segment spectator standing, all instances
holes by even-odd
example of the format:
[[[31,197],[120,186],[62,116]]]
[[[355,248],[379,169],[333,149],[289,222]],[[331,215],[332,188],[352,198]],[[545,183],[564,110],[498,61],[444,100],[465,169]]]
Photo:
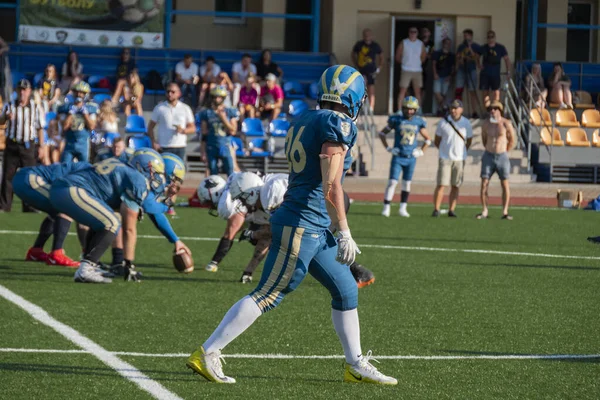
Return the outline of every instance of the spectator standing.
[[[58,86],[59,83],[56,69],[53,64],[48,64],[45,69],[44,76],[40,81],[38,87],[38,91],[41,98],[44,109],[46,113],[52,110],[55,110],[62,91]]]
[[[33,101],[31,83],[23,78],[17,85],[17,99],[5,103],[0,117],[0,125],[6,124],[6,146],[3,154],[2,177],[0,185],[0,212],[10,212],[12,207],[13,193],[12,181],[18,168],[35,166],[38,159],[43,159],[46,154],[44,136],[41,121],[42,109]],[[22,211],[26,212],[32,210],[24,203]],[[40,146],[34,145],[37,139]]]
[[[96,127],[97,121],[97,112],[98,105],[89,100],[89,96],[91,89],[88,83],[81,81],[73,86],[72,91],[75,98],[72,104],[68,108],[68,114],[63,123],[63,132],[65,132],[65,145],[60,162],[71,162],[75,159],[81,162],[89,162],[90,158],[89,149],[89,145],[91,133]]]
[[[0,97],[3,102],[7,102],[11,95],[12,91],[12,79],[10,71],[10,65],[8,57],[9,46],[0,36]]]
[[[116,73],[117,84],[112,99],[113,104],[118,104],[120,97],[124,95],[125,88],[128,84],[128,78],[131,72],[133,72],[136,68],[135,61],[131,58],[131,54],[129,49],[125,48],[122,51],[119,65],[117,66]]]
[[[272,61],[272,54],[270,50],[266,49],[261,52],[260,59],[256,66],[257,71],[256,76],[257,74],[259,80],[265,80],[268,73],[275,75],[279,81],[283,78],[283,71],[276,63]]]
[[[187,136],[192,135],[196,133],[195,122],[192,110],[188,105],[180,101],[181,93],[179,86],[174,82],[167,84],[166,91],[166,101],[159,103],[154,109],[148,127],[148,134],[153,142],[153,147],[161,153],[166,152],[175,154],[185,162],[185,155],[187,143]],[[157,137],[154,136],[154,129],[157,125]]]
[[[131,114],[132,107],[135,110],[137,115],[143,116],[142,100],[144,93],[144,86],[141,82],[139,75],[135,69],[128,76],[128,86],[126,91],[125,89],[124,112],[126,116],[132,115]]]
[[[357,41],[352,50],[352,59],[359,72],[363,75],[367,84],[367,91],[369,100],[369,104],[372,110],[375,108],[375,81],[376,77],[380,72],[383,61],[383,52],[380,45],[374,41],[374,36],[371,29],[363,29],[363,38],[361,41]]]
[[[257,69],[255,65],[251,62],[251,56],[245,52],[242,56],[241,61],[233,64],[232,71],[232,81],[234,85],[233,98],[233,105],[237,106],[239,99],[239,93],[242,85],[244,84],[247,77],[250,74],[257,75]],[[257,91],[260,90],[257,84]]]
[[[63,64],[62,68],[60,88],[63,93],[66,93],[70,91],[71,87],[79,82],[83,79],[83,64],[80,64],[78,54],[74,51],[69,51],[66,62]]]
[[[438,106],[438,115],[443,114],[446,109],[446,98],[451,82],[451,78],[454,73],[455,63],[455,55],[451,51],[451,41],[449,38],[445,38],[442,42],[442,49],[434,52],[432,56],[433,78],[434,76],[433,90]],[[462,116],[462,102],[461,104],[461,118]]]
[[[189,93],[191,98],[191,105],[194,110],[197,106],[198,95],[197,93],[196,86],[199,81],[199,66],[193,62],[192,54],[184,54],[184,60],[177,63],[175,69],[175,80],[180,87],[181,92],[184,97]]]
[[[571,79],[565,74],[561,63],[554,63],[553,72],[548,81],[548,85],[550,92],[550,101],[553,103],[558,103],[561,108],[573,108],[573,102],[571,88]]]
[[[267,118],[271,121],[279,116],[283,105],[284,95],[282,88],[278,85],[276,76],[272,74],[267,74],[266,78],[266,85],[261,89],[260,110],[260,114],[262,118]]]
[[[238,106],[239,111],[240,115],[240,120],[246,117],[250,118],[254,118],[256,114],[256,105],[258,98],[258,93],[254,86],[255,82],[255,79],[253,75],[248,75],[246,80],[246,84],[241,88],[240,93],[240,98]]]
[[[473,32],[470,28],[463,31],[463,42],[458,46],[456,58],[457,65],[456,69],[457,73],[456,82],[456,97],[463,101],[463,93],[466,87],[470,102],[469,106],[473,118],[477,118],[476,106],[479,102],[477,96],[477,71],[479,60],[480,47],[477,43],[473,42]]]
[[[509,56],[505,46],[496,42],[496,35],[494,31],[490,30],[487,34],[487,44],[481,47],[480,51],[481,57],[480,88],[483,92],[484,100],[487,99],[491,102],[500,100],[501,72],[501,62],[504,61],[508,76],[511,74],[511,64]]]
[[[444,193],[446,187],[451,186],[451,190],[449,198],[449,217],[456,217],[455,211],[459,194],[459,189],[463,182],[464,168],[468,150],[472,144],[473,132],[471,124],[469,120],[463,116],[463,105],[461,101],[457,99],[451,103],[450,110],[450,115],[440,121],[437,128],[434,142],[439,151],[439,158],[437,178],[437,185],[434,194],[434,210],[432,216],[438,217]]]
[[[497,173],[501,182],[502,190],[503,219],[512,220],[512,217],[508,213],[510,198],[509,176],[510,172],[510,161],[508,152],[512,149],[514,142],[514,129],[510,120],[503,118],[503,105],[500,101],[495,101],[490,104],[489,111],[491,117],[482,124],[482,140],[485,150],[482,158],[481,179],[481,194],[482,212],[475,217],[478,219],[483,219],[488,218],[488,193],[489,181],[493,174]]]
[[[418,39],[418,31],[416,27],[411,27],[409,30],[409,37],[400,42],[396,50],[395,61],[401,64],[400,90],[398,97],[398,108],[400,109],[408,88],[412,85],[415,96],[419,103],[421,102],[421,88],[423,85],[422,65],[427,56],[426,50],[422,41]]]
[[[545,86],[544,81],[542,74],[541,65],[538,63],[533,63],[531,73],[527,75],[526,80],[526,84],[528,88],[528,92],[531,93],[533,102],[537,108],[545,108],[547,99],[548,91]]]
[[[212,56],[208,56],[205,61],[205,64],[200,67],[200,76],[202,81],[200,94],[199,99],[199,104],[202,106],[204,103],[206,92],[209,91],[217,85],[217,81],[221,72],[221,67],[215,62],[215,58]]]

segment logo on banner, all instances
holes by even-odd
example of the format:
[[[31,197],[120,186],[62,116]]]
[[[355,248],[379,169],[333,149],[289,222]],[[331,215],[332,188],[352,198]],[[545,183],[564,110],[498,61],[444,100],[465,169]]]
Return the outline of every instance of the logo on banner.
[[[118,45],[122,45],[124,43],[124,39],[122,35],[119,35],[116,40]]]
[[[85,34],[84,33],[80,33],[77,38],[77,42],[82,43],[87,43],[87,38]]]
[[[158,34],[154,36],[152,40],[153,42],[157,42],[161,40],[161,36],[162,35]]]
[[[29,38],[29,29],[27,28],[22,28],[21,31],[21,40],[28,40]]]
[[[65,30],[60,30],[55,33],[56,38],[59,43],[64,43],[66,40],[68,36],[68,32],[64,31]]]
[[[42,30],[44,31],[36,31],[36,40],[41,41],[47,41],[49,37],[49,32],[46,30]]]
[[[133,45],[137,46],[141,46],[144,42],[142,37],[143,36],[137,35],[133,37],[132,40]]]
[[[109,43],[109,37],[107,35],[103,34],[99,36],[98,41],[100,44],[105,46],[106,45]]]

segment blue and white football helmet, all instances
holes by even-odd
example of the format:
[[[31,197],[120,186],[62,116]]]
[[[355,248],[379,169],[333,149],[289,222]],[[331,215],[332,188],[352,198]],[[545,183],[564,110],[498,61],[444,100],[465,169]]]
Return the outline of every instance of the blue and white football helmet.
[[[165,164],[160,154],[151,148],[140,148],[134,152],[133,156],[129,162],[132,166],[145,176],[149,183],[152,190],[158,193],[164,190],[165,184],[165,179],[164,175],[165,171]]]
[[[365,89],[365,82],[362,74],[352,67],[345,65],[335,65],[328,68],[324,71],[318,84],[318,96],[317,100],[321,108],[323,102],[330,102],[344,105],[346,107],[348,116],[354,120],[357,118],[366,96]]]
[[[175,181],[182,183],[184,180],[186,171],[184,162],[180,157],[172,153],[163,153],[162,156],[164,162],[165,168],[165,173],[166,181],[167,185]]]

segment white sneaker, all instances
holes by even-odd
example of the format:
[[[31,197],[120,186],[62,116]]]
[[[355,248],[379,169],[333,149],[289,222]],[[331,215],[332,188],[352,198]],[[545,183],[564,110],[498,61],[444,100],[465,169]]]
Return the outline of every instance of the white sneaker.
[[[345,365],[344,382],[353,383],[366,383],[388,385],[397,385],[398,381],[394,378],[383,374],[376,369],[370,362],[371,360],[379,362],[372,357],[372,352],[369,350],[365,357],[364,355],[356,364],[351,365],[346,363]]]
[[[406,210],[401,208],[399,211],[399,215],[402,217],[406,217],[406,218],[410,217],[410,215]]]
[[[252,275],[243,274],[240,280],[241,283],[245,284],[252,283],[253,279]]]
[[[391,208],[389,204],[384,204],[384,206],[381,215],[385,217],[389,217],[390,215],[390,208]]]
[[[205,353],[205,352],[202,346],[189,356],[186,366],[210,381],[220,383],[226,383],[231,384],[237,381],[233,378],[224,375],[221,362],[223,359],[219,352]]]
[[[101,273],[96,270],[96,265],[86,260],[82,260],[79,267],[76,271],[74,277],[74,281],[80,283],[112,283],[112,279],[104,277]]]
[[[218,270],[218,264],[215,262],[211,261],[210,263],[206,265],[205,270],[209,272],[217,272]]]

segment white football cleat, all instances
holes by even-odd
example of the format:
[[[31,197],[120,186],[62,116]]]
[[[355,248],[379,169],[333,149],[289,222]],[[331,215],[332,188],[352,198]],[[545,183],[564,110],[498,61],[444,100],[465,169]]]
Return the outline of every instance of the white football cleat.
[[[205,270],[209,272],[217,272],[218,270],[218,264],[212,261],[210,263],[206,265]]]
[[[410,217],[410,215],[406,210],[400,209],[399,211],[399,215],[402,217],[406,217],[406,218]]]
[[[222,358],[221,354],[217,352],[209,353],[205,353],[204,348],[202,347],[193,352],[188,359],[186,366],[206,379],[210,382],[231,384],[236,382],[235,378],[225,376],[222,369]]]
[[[390,215],[390,204],[384,204],[384,206],[381,215],[385,217],[389,217]]]
[[[74,277],[74,281],[80,283],[112,283],[112,279],[104,277],[101,273],[96,270],[96,265],[88,260],[82,260],[79,267],[76,271]]]
[[[383,374],[376,369],[370,362],[371,360],[379,362],[372,357],[372,352],[370,351],[355,364],[351,365],[347,363],[345,365],[344,382],[353,383],[367,383],[385,385],[397,385],[398,381],[394,378]]]

